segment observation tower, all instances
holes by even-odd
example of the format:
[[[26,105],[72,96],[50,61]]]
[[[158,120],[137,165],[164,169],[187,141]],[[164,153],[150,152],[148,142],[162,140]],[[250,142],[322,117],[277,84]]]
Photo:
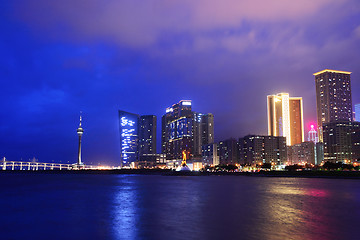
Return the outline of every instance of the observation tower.
[[[78,156],[77,165],[79,169],[83,164],[81,160],[81,141],[82,135],[84,131],[81,125],[82,123],[82,117],[80,112],[80,121],[79,126],[77,130],[77,133],[79,137],[78,154]]]

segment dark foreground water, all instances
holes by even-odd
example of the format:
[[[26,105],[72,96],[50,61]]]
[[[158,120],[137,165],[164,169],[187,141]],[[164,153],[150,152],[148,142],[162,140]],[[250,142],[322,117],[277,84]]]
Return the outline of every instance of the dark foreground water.
[[[98,175],[76,174],[19,174],[0,173],[0,239],[315,239],[360,239],[360,180],[285,178],[274,178],[235,176],[208,176],[196,177],[136,175]]]

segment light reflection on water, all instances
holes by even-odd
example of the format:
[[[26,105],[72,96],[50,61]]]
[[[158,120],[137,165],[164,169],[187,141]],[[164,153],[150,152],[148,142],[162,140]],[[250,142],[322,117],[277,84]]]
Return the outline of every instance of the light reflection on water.
[[[115,216],[113,226],[116,233],[116,238],[127,239],[227,239],[240,237],[246,239],[341,239],[341,228],[348,216],[343,216],[340,209],[336,208],[350,200],[359,204],[359,198],[355,195],[338,186],[332,187],[330,183],[334,181],[330,179],[257,178],[237,177],[188,177],[130,176],[117,190],[114,196],[114,205],[113,212]],[[359,182],[336,180],[341,182],[340,186],[348,183],[359,188]],[[339,218],[332,216],[337,214]],[[355,211],[359,212],[358,206]],[[359,220],[360,216],[354,218]]]
[[[330,223],[326,219],[322,219],[322,215],[317,215],[318,211],[323,208],[324,203],[329,195],[328,190],[314,188],[304,185],[297,185],[297,179],[283,179],[285,180],[270,185],[264,198],[261,207],[265,214],[266,221],[263,223],[267,230],[263,232],[263,238],[282,239],[287,236],[291,239],[328,239],[330,230],[324,222]],[[321,234],[317,234],[320,229]]]
[[[137,211],[138,207],[137,198],[136,183],[136,179],[131,176],[125,177],[120,175],[119,179],[120,183],[116,187],[114,190],[114,201],[112,206],[113,218],[112,226],[113,226],[114,237],[117,239],[136,239],[137,233],[137,229],[138,215]]]
[[[130,175],[56,175],[22,174],[0,174],[0,206],[2,206],[0,217],[1,239],[25,239],[29,236],[34,239],[44,239],[44,236],[56,235],[54,239],[230,239],[308,239],[312,240],[325,239],[358,239],[358,224],[360,220],[360,180],[324,179],[236,177],[232,176],[186,177]]]

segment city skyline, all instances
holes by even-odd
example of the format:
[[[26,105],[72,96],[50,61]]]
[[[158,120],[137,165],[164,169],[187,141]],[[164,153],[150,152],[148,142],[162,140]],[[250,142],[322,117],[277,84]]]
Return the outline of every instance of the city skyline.
[[[40,161],[75,162],[78,154],[77,138],[74,132],[78,126],[78,112],[82,109],[84,118],[83,125],[86,132],[82,139],[82,160],[86,163],[117,165],[120,150],[117,111],[121,109],[145,115],[158,115],[157,126],[167,106],[182,99],[191,99],[195,109],[214,114],[215,142],[226,139],[242,137],[248,134],[267,135],[266,95],[287,91],[292,96],[302,97],[304,106],[304,132],[308,131],[311,124],[316,124],[315,87],[313,73],[327,69],[336,69],[352,72],[353,104],[359,103],[360,75],[359,46],[360,32],[360,3],[354,0],[332,1],[331,5],[321,0],[298,4],[283,1],[261,2],[264,7],[260,12],[257,2],[245,1],[238,3],[230,0],[220,3],[207,3],[205,10],[199,3],[187,2],[177,2],[174,6],[161,1],[154,7],[152,2],[146,2],[141,10],[135,3],[124,1],[109,1],[105,7],[98,0],[90,0],[86,3],[68,0],[51,3],[41,0],[33,2],[17,0],[4,3],[0,11],[1,23],[0,49],[2,53],[0,75],[4,84],[0,104],[1,111],[0,126],[0,156],[15,160],[36,158]],[[324,10],[333,17],[329,19],[321,14]],[[157,130],[159,136],[160,126]]]

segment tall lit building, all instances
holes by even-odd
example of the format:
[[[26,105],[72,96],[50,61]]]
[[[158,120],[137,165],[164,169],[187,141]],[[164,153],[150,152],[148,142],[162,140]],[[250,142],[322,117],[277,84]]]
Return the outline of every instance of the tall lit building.
[[[360,122],[360,104],[356,104],[355,107],[355,121]]]
[[[202,152],[202,145],[213,143],[214,134],[213,121],[213,114],[203,114],[192,111],[192,104],[191,100],[181,100],[180,102],[167,108],[165,114],[162,118],[162,153],[165,153],[169,160],[182,158],[182,151],[185,150],[189,153],[189,157],[200,157]]]
[[[138,159],[138,144],[139,138],[138,134],[139,130],[139,115],[119,110],[119,118],[120,140],[120,167],[129,167],[132,162],[136,162]]]
[[[120,148],[121,152],[120,156],[121,160],[120,165],[122,167],[129,167],[133,163],[139,161],[140,158],[144,156],[144,159],[147,159],[149,155],[154,156],[156,155],[156,136],[157,120],[156,116],[152,115],[148,115],[140,116],[140,115],[119,110],[120,141]]]
[[[155,115],[144,115],[139,117],[139,155],[140,157],[145,154],[147,155],[150,154],[156,154],[156,135],[157,123],[157,119]]]
[[[271,95],[267,96],[268,125],[268,134],[271,136],[281,136],[286,137],[286,141],[287,145],[291,145],[298,144],[304,141],[303,116],[303,105],[301,97],[289,97],[289,93],[280,93],[276,95]]]
[[[315,77],[316,92],[317,114],[318,133],[319,141],[323,142],[323,125],[327,123],[339,121],[352,121],[352,106],[351,87],[350,76],[351,72],[332,70],[327,69],[313,74]]]
[[[317,143],[318,141],[318,134],[316,130],[314,125],[311,125],[311,128],[309,132],[308,133],[308,141],[313,141],[311,142]]]

